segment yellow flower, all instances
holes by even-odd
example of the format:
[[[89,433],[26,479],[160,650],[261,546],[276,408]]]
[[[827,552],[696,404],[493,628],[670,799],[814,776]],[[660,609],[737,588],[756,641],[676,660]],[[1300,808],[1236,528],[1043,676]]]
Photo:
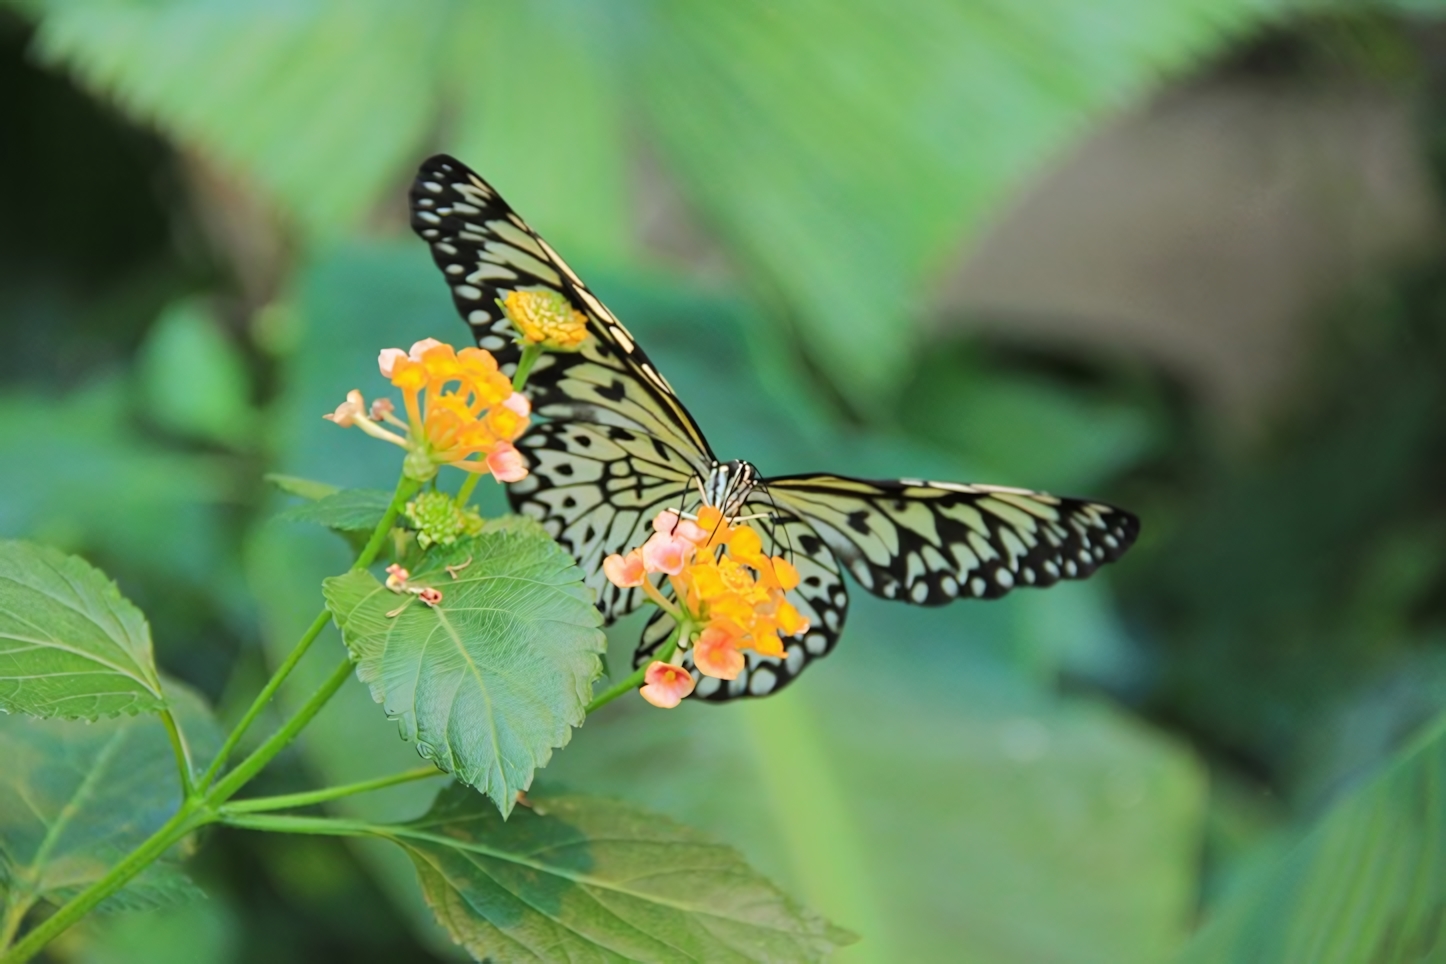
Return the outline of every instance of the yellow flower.
[[[385,348],[378,356],[379,369],[402,393],[406,422],[396,417],[392,403],[381,399],[368,410],[359,390],[348,393],[347,401],[325,417],[339,425],[360,427],[366,433],[406,449],[405,474],[422,482],[431,479],[444,464],[479,474],[492,474],[501,481],[516,481],[527,476],[525,460],[511,443],[527,430],[531,408],[525,396],[516,393],[490,353],[470,346],[459,351],[434,339],[423,339],[406,351]]]
[[[682,628],[679,647],[693,650],[693,664],[702,675],[733,680],[745,665],[741,650],[752,649],[762,655],[781,658],[787,655],[781,637],[799,636],[808,631],[810,623],[785,596],[799,585],[798,572],[785,558],[764,554],[760,535],[748,525],[733,525],[716,508],[704,507],[694,520],[680,519],[676,513],[664,510],[654,522],[654,533],[642,547],[604,560],[603,571],[619,587],[640,587],[657,604],[669,612]],[[674,601],[667,600],[649,577],[656,574],[667,575],[673,590]]]
[[[562,351],[576,351],[588,336],[586,316],[575,309],[561,293],[550,290],[517,290],[509,293],[506,298],[498,303],[519,333],[521,341],[538,344],[545,348]]]

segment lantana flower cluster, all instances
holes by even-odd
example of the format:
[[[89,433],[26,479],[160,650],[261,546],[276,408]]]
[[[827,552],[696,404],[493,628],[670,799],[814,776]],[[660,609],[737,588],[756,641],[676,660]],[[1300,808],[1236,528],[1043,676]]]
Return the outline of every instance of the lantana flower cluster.
[[[343,427],[355,426],[376,437],[406,449],[404,473],[422,482],[431,479],[444,464],[475,473],[492,475],[502,482],[516,482],[528,475],[527,464],[513,443],[527,429],[531,412],[529,402],[498,369],[496,359],[486,350],[470,347],[459,350],[429,337],[412,345],[409,351],[393,348],[382,350],[378,360],[380,370],[403,394],[406,422],[396,416],[393,402],[379,398],[368,407],[360,391],[354,389],[337,409],[324,417]],[[403,434],[387,429],[388,424]]]
[[[603,563],[604,574],[621,588],[640,587],[680,623],[680,638],[671,662],[655,661],[646,670],[641,695],[656,706],[671,708],[692,692],[695,679],[678,665],[685,651],[691,649],[694,667],[702,674],[724,680],[734,680],[745,666],[744,649],[779,658],[786,656],[782,638],[803,635],[810,623],[784,595],[799,585],[798,571],[784,558],[763,553],[761,536],[747,524],[731,524],[716,507],[703,507],[693,520],[666,509],[653,520],[654,534],[641,546],[624,555],[612,554]],[[673,602],[665,598],[651,578],[656,575],[666,576],[672,588]]]

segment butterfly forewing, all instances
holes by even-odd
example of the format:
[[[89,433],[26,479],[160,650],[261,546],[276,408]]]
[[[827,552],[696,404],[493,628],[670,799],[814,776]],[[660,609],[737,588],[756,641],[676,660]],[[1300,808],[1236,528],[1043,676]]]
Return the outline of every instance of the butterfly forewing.
[[[516,331],[498,303],[515,291],[549,291],[559,293],[586,318],[591,335],[576,352],[546,352],[538,361],[528,379],[528,390],[539,415],[626,426],[651,434],[680,450],[708,456],[707,444],[687,411],[627,330],[589,290],[559,255],[521,219],[486,181],[455,158],[439,154],[422,163],[410,193],[412,228],[425,240],[450,287],[457,311],[469,323],[480,347],[492,351],[505,371],[512,373],[520,356]]]
[[[942,605],[961,597],[998,598],[1018,586],[1046,587],[1062,579],[1086,578],[1104,563],[1118,559],[1137,537],[1139,525],[1135,516],[1107,504],[996,486],[913,481],[866,481],[830,475],[807,475],[765,480],[767,490],[779,504],[808,519],[845,567],[868,592],[921,605]]]

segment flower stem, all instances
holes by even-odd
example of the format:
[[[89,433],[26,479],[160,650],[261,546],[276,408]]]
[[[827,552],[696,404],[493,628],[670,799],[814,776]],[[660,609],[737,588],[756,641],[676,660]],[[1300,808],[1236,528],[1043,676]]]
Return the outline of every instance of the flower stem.
[[[241,740],[330,621],[330,612],[324,609],[317,615],[289,654],[276,670],[228,736],[210,765],[194,787],[202,792],[209,788]],[[399,480],[390,504],[352,568],[364,569],[374,561],[401,510],[420,486],[418,482],[403,476]],[[187,795],[192,795],[188,782]]]
[[[20,894],[18,890],[9,892],[3,906],[3,915],[0,915],[0,953],[9,947],[26,915],[36,902],[34,897]]]
[[[468,473],[468,476],[460,487],[455,498],[455,504],[460,508],[464,508],[467,504],[474,490],[482,477],[482,473]]]
[[[312,695],[302,707],[274,734],[240,763],[206,795],[206,803],[213,805],[222,804],[238,791],[296,737],[350,677],[354,668],[348,656],[340,662],[332,674]]]
[[[160,714],[167,731],[177,765],[181,793],[184,798],[190,798],[195,794],[194,775],[190,755],[173,713],[168,709]]]
[[[528,342],[523,348],[512,383],[514,391],[521,391],[533,366],[543,351],[541,344],[537,342]]]
[[[445,772],[433,766],[426,766],[374,779],[292,794],[248,799],[235,802],[223,807],[221,811],[223,818],[239,814],[305,807],[361,793],[433,777],[446,776]]]
[[[197,801],[188,800],[183,802],[179,811],[135,850],[37,926],[7,952],[0,956],[0,964],[22,964],[39,952],[44,946],[143,870],[194,829],[215,818],[201,811]]]
[[[353,571],[364,570],[375,561],[391,530],[393,525],[407,503],[420,489],[422,483],[407,476],[403,475],[398,481],[393,497],[382,519],[374,530],[368,542],[357,558],[352,567]]]
[[[604,691],[587,704],[584,712],[588,714],[619,697],[641,686],[644,682],[647,666],[637,670],[631,675]],[[681,623],[654,659],[665,662],[670,660],[677,648],[683,625]]]

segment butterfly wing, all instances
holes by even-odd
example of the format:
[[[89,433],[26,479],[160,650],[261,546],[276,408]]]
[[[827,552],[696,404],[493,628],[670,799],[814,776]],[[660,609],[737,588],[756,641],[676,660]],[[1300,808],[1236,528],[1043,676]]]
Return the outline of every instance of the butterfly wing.
[[[1047,587],[1062,579],[1086,578],[1103,564],[1118,559],[1138,537],[1139,519],[1110,505],[1005,487],[917,481],[868,481],[829,475],[801,475],[766,480],[765,489],[780,505],[809,520],[823,541],[865,589],[881,597],[925,605],[943,605],[960,597],[999,598],[1017,586]]]
[[[770,695],[792,682],[810,663],[827,655],[835,647],[847,617],[848,597],[836,559],[825,542],[809,522],[756,495],[745,503],[744,514],[764,516],[750,521],[774,552],[788,555],[800,574],[800,584],[788,597],[811,625],[801,638],[784,639],[785,658],[765,656],[751,650],[745,651],[746,666],[733,681],[701,676],[693,667],[691,653],[685,653],[683,664],[691,670],[697,682],[693,697],[713,702]],[[674,631],[675,621],[660,609],[646,625],[634,657],[635,668],[648,664]]]
[[[607,580],[601,568],[604,557],[639,545],[652,533],[652,521],[661,509],[694,509],[700,500],[694,480],[696,468],[687,458],[655,438],[632,429],[574,421],[551,421],[536,426],[517,442],[529,459],[531,470],[526,478],[509,486],[509,497],[517,512],[538,520],[578,561],[608,623],[637,608],[645,598],[639,589],[621,589]]]
[[[591,335],[577,352],[545,352],[530,374],[527,389],[536,411],[543,416],[618,426],[650,434],[705,467],[713,456],[696,423],[631,335],[550,246],[522,220],[487,182],[457,159],[438,154],[421,165],[410,192],[411,226],[427,243],[451,290],[457,311],[471,327],[479,345],[494,354],[505,372],[513,372],[520,356],[514,327],[497,303],[515,291],[548,291],[560,294],[585,317]]]

